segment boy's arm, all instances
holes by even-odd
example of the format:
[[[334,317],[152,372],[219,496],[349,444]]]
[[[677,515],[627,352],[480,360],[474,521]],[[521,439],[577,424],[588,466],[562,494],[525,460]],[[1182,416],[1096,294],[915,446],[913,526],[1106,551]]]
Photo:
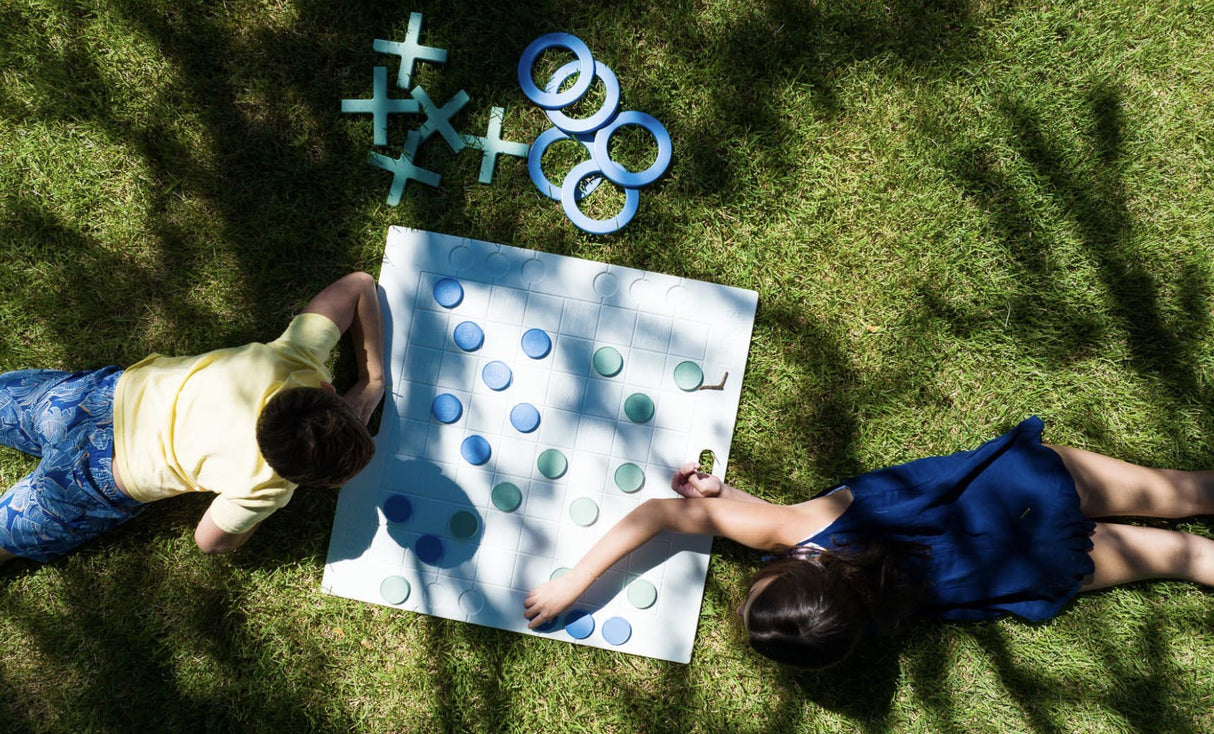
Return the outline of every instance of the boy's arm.
[[[663,531],[697,534],[719,535],[756,549],[767,550],[787,541],[788,531],[783,526],[796,517],[797,511],[788,507],[761,502],[732,501],[701,497],[683,499],[650,499],[627,515],[607,532],[567,574],[533,589],[525,601],[525,616],[531,620],[528,626],[534,628],[553,618],[575,601],[599,576],[620,559]]]
[[[364,272],[355,272],[341,278],[328,286],[309,301],[303,312],[320,314],[330,319],[344,335],[347,330],[351,332],[360,380],[342,396],[363,421],[367,422],[382,397],[384,389],[382,351],[382,317],[375,278]]]
[[[230,533],[219,528],[213,520],[210,508],[208,508],[201,519],[195,531],[195,541],[200,550],[207,554],[220,554],[229,553],[241,547],[251,536],[255,531],[257,526],[241,534]]]

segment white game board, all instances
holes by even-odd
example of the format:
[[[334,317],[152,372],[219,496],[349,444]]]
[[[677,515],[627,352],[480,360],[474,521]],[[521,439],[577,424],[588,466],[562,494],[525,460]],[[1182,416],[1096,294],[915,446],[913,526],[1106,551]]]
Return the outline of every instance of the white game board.
[[[675,497],[668,484],[674,469],[707,449],[715,453],[715,473],[724,477],[757,301],[755,292],[601,263],[394,226],[389,233],[381,274],[388,390],[374,461],[340,493],[323,583],[327,593],[457,620],[685,663],[691,655],[711,545],[710,537],[662,534],[620,562],[598,580],[572,609],[590,612],[595,627],[584,637],[589,620],[539,633],[528,631],[522,613],[525,594],[560,568],[570,566],[618,520],[649,497]],[[674,379],[674,367],[689,361],[702,370],[704,385],[717,385],[728,372],[723,389],[681,389]],[[521,335],[534,327],[551,337],[551,352],[538,360],[524,354]],[[509,420],[513,406],[529,402],[541,414],[538,429],[523,434]],[[502,361],[512,370],[512,383],[501,391],[490,390],[481,374],[485,364]],[[456,326],[468,320],[483,330],[483,343],[472,352],[459,348],[452,337]],[[568,459],[565,474],[550,480],[537,470],[537,457],[552,448]],[[492,455],[476,467],[461,456],[462,443],[473,434],[487,440]],[[440,423],[431,407],[444,392],[458,398],[463,413],[453,423]],[[626,462],[644,471],[644,486],[629,494],[616,485],[615,472]],[[624,358],[622,370],[608,378],[595,369],[594,354],[610,346]],[[636,392],[651,398],[653,417],[638,424],[625,413],[625,401]],[[449,309],[436,302],[435,284],[450,278],[462,285],[462,301]],[[442,557],[425,563],[417,541],[429,534],[442,546]],[[570,512],[591,507],[599,513],[590,525],[575,524]],[[508,487],[493,491],[505,482],[521,490],[521,505],[510,511]],[[646,591],[654,589],[657,599],[641,609]]]

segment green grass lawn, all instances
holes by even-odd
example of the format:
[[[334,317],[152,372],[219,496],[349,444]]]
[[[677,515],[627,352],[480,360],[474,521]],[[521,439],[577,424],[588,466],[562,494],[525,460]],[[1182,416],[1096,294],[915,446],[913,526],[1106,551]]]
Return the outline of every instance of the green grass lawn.
[[[760,297],[728,479],[773,501],[797,500],[859,470],[970,447],[1036,412],[1047,421],[1047,438],[1155,466],[1214,468],[1214,2],[1103,0],[1056,3],[807,0],[529,3],[378,3],[378,11],[310,0],[258,2],[11,0],[0,5],[0,370],[132,363],[151,351],[181,355],[275,336],[312,293],[351,268],[377,272],[388,226],[398,224],[756,289]],[[0,572],[0,731],[1041,732],[1214,732],[1214,596],[1189,584],[1157,582],[1083,597],[1053,623],[920,624],[825,674],[788,673],[746,651],[732,614],[756,555],[723,540],[715,543],[693,660],[682,666],[465,625],[328,596],[319,590],[336,493],[304,490],[233,557],[205,558],[191,543],[206,497],[160,502],[122,530],[46,567],[16,561]],[[669,175],[642,192],[640,215],[618,235],[584,236],[532,187],[521,161],[501,159],[493,186],[476,183],[479,155],[452,155],[437,138],[423,146],[420,163],[444,176],[439,189],[410,185],[397,208],[384,204],[391,176],[368,165],[371,119],[338,113],[340,98],[370,96],[372,66],[397,64],[371,50],[372,38],[402,38],[410,11],[424,12],[423,42],[450,50],[446,66],[423,65],[415,77],[438,102],[465,88],[472,100],[455,120],[463,132],[483,134],[491,106],[506,106],[505,138],[529,141],[548,125],[517,87],[514,64],[531,39],[556,29],[576,34],[620,77],[624,106],[662,119],[676,145]],[[0,450],[0,484],[10,485],[35,465],[30,458]],[[621,139],[622,154],[643,162],[650,150],[641,134]],[[395,155],[414,120],[394,119],[386,152]],[[338,360],[339,384],[353,375],[347,344]],[[580,159],[572,146],[554,154],[556,167]],[[620,200],[605,192],[590,204],[605,212]],[[1182,526],[1209,536],[1209,517]]]

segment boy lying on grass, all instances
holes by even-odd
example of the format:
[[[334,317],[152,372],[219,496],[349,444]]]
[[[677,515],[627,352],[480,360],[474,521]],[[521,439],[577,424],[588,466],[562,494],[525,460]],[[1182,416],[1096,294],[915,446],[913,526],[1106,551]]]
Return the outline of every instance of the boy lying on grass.
[[[189,492],[205,491],[217,494],[195,530],[195,542],[204,553],[227,553],[243,545],[263,520],[289,501],[297,485],[340,486],[368,464],[375,448],[365,424],[383,395],[381,316],[375,280],[367,273],[354,273],[337,280],[314,297],[278,339],[186,357],[149,356],[125,370],[115,367],[76,373],[47,370],[21,370],[0,375],[0,442],[41,459],[37,468],[0,496],[0,565],[16,556],[45,563],[136,516],[146,503]],[[325,362],[345,330],[351,329],[360,379],[343,396],[336,396]]]

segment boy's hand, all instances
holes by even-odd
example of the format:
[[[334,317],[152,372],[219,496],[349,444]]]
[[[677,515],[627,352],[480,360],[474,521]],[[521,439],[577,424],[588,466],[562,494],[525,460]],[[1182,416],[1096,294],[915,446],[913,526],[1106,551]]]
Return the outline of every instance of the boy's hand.
[[[360,419],[364,425],[369,421],[372,414],[382,398],[384,393],[384,384],[380,381],[371,381],[364,379],[355,383],[342,397]]]
[[[686,463],[677,471],[672,479],[671,485],[673,490],[682,496],[688,498],[709,498],[718,496],[722,493],[723,484],[720,479],[712,475],[700,471],[700,464],[693,462]]]
[[[530,620],[527,628],[534,629],[554,618],[571,605],[589,586],[595,579],[586,579],[582,573],[575,569],[563,576],[545,583],[532,590],[525,601],[524,616]]]

